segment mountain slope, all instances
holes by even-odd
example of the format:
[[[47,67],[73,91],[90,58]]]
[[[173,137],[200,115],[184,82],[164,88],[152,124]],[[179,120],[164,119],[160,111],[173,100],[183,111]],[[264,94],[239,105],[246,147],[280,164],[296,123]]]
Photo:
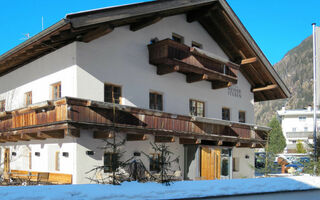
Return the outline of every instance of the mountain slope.
[[[291,98],[284,100],[280,100],[268,101],[255,104],[255,116],[257,124],[265,125],[271,120],[272,116],[276,114],[276,111],[280,109],[284,106],[286,106],[286,109],[300,109],[312,104],[313,98],[313,69],[312,64],[313,60],[312,49],[312,35],[303,41],[296,47],[291,50],[284,56],[282,60],[274,65],[275,69],[284,82],[288,87],[291,92]]]

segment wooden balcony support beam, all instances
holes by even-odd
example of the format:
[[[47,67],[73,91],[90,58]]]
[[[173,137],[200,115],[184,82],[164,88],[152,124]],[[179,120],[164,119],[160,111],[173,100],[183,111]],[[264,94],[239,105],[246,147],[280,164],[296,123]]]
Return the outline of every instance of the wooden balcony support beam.
[[[241,65],[251,64],[257,62],[258,58],[257,60],[257,57],[251,57],[253,58],[248,58],[244,59],[241,61]]]
[[[56,130],[58,131],[45,132],[39,131],[38,134],[41,138],[48,138],[63,139],[64,137],[64,131],[62,130]]]
[[[130,30],[133,31],[137,31],[146,27],[150,25],[154,24],[158,22],[163,18],[158,16],[157,17],[145,18],[141,20],[138,22],[134,23],[130,25]]]
[[[113,138],[114,135],[113,132],[109,131],[94,131],[93,134],[93,138],[98,139],[104,139]]]
[[[157,66],[157,74],[159,75],[163,75],[179,71],[180,67],[178,66],[177,65],[172,67],[168,66],[160,65],[161,66]]]
[[[175,140],[173,136],[155,136],[155,143],[170,143],[175,142]]]
[[[79,129],[67,128],[69,129],[64,129],[64,135],[67,136],[76,137],[80,137],[80,129]]]
[[[263,86],[265,87],[254,88],[253,87],[252,92],[259,92],[263,91],[270,90],[278,88],[278,85],[276,84],[270,84],[272,85]]]
[[[186,79],[188,83],[192,83],[200,81],[206,80],[208,79],[208,75],[206,74],[198,74],[190,73],[186,76],[187,78]]]
[[[223,141],[221,140],[219,140],[217,144],[218,146],[222,146],[223,145]]]
[[[194,144],[201,144],[201,140],[199,139],[185,138],[179,138],[179,144],[191,144],[189,145]]]
[[[211,81],[212,85],[212,89],[217,89],[226,88],[232,86],[232,83],[231,82],[227,82],[215,81]]]
[[[126,139],[128,141],[142,141],[147,140],[147,135],[143,134],[127,134]]]

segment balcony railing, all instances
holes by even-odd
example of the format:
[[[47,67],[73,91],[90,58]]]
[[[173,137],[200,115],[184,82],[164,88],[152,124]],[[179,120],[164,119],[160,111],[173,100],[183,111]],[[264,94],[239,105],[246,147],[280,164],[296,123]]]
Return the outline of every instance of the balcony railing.
[[[157,74],[162,75],[173,72],[178,72],[183,73],[187,75],[187,82],[190,83],[203,80],[212,81],[212,88],[215,89],[232,86],[230,85],[237,83],[237,73],[239,69],[239,65],[236,64],[223,59],[211,53],[192,47],[179,43],[170,39],[164,39],[166,40],[159,41],[152,44],[148,45],[149,53],[149,62],[157,67]]]

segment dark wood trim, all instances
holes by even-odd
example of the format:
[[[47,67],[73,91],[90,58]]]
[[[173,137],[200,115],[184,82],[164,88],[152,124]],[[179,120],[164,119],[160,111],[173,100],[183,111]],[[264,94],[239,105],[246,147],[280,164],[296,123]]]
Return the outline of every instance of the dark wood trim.
[[[199,139],[184,138],[181,138],[180,136],[179,140],[179,144],[190,144],[188,145],[195,144],[201,144],[201,140]]]
[[[82,41],[86,43],[91,42],[91,41],[96,39],[113,31],[114,29],[113,27],[107,24],[106,25],[102,25],[97,28],[96,29],[85,34],[83,36],[81,40]]]
[[[148,135],[142,134],[127,134],[126,136],[126,140],[129,141],[143,141],[148,139],[147,136]]]
[[[163,75],[179,71],[179,67],[178,65],[172,66],[174,67],[164,65],[160,65],[158,66],[157,67],[157,74],[159,75]]]
[[[132,23],[130,26],[130,30],[133,31],[137,31],[151,25],[156,23],[160,21],[162,18],[163,17],[155,16],[157,17],[146,18],[139,20],[139,22]]]
[[[206,80],[208,79],[208,75],[206,74],[199,74],[189,73],[188,75],[187,73],[186,79],[187,83],[192,83],[201,81]]]
[[[155,139],[155,143],[170,143],[175,142],[175,140],[173,136],[157,136],[156,134]]]

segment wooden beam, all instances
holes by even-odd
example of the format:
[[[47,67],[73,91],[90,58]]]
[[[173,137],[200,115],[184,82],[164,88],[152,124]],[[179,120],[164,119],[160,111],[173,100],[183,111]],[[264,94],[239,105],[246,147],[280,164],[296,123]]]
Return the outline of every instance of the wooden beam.
[[[254,88],[253,87],[252,92],[259,92],[263,91],[270,90],[278,88],[278,85],[276,84],[270,84],[272,85],[263,86],[265,87]]]
[[[176,72],[179,70],[179,66],[176,66],[178,65],[171,67],[172,66],[168,66],[160,65],[161,66],[157,66],[157,74],[160,75],[164,75],[169,73]]]
[[[150,25],[154,24],[158,22],[163,18],[161,17],[153,17],[151,18],[145,18],[141,20],[138,22],[134,23],[130,25],[130,30],[132,31],[136,31],[146,27]]]
[[[187,22],[190,23],[195,22],[193,21],[198,21],[202,18],[204,17],[208,17],[210,10],[214,10],[218,8],[215,4],[214,6],[207,7],[195,10],[195,11],[188,12],[186,18],[187,16]]]
[[[228,87],[232,86],[232,83],[231,82],[227,82],[215,81],[211,81],[212,85],[212,89],[219,89]]]
[[[257,61],[257,57],[251,57],[253,58],[248,58],[244,59],[241,61],[241,65],[251,64]]]
[[[99,26],[99,27],[92,31],[90,31],[84,35],[83,34],[82,41],[87,43],[100,37],[109,33],[113,31],[114,28],[109,25],[101,25],[103,26]]]
[[[144,134],[127,134],[126,140],[129,141],[142,141],[147,140],[147,136]]]
[[[113,138],[113,133],[110,131],[94,131],[93,134],[93,138],[98,139],[104,139]]]
[[[200,81],[206,80],[208,79],[208,75],[206,74],[198,74],[190,73],[186,76],[187,78],[186,79],[188,83],[192,83]]]
[[[217,144],[218,146],[222,146],[223,145],[223,141],[221,140],[219,140]]]
[[[39,131],[38,136],[40,136],[42,138],[48,138],[63,139],[64,137],[64,132],[60,130],[56,130],[58,131],[46,132]]]
[[[240,141],[239,143],[238,141],[236,144],[236,147],[240,147],[241,145]]]
[[[41,133],[39,131],[39,135],[38,133],[24,133],[20,134],[23,135],[21,136],[27,138],[31,140],[45,140],[46,138],[41,137]]]
[[[72,129],[68,128],[70,129],[64,129],[64,134],[65,136],[80,137],[80,129]]]
[[[155,143],[170,143],[175,142],[175,141],[174,137],[170,136],[155,136]]]
[[[200,144],[201,142],[201,140],[199,139],[183,138],[179,138],[179,144]]]

